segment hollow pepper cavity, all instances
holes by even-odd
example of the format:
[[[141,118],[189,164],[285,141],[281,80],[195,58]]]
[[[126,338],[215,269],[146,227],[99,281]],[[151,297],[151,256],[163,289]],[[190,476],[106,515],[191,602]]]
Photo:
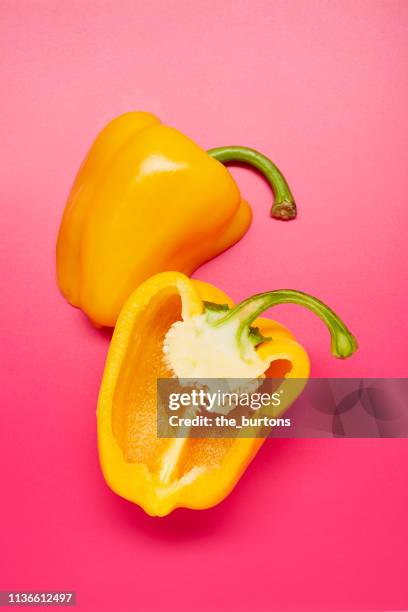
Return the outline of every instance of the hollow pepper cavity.
[[[190,438],[160,439],[157,435],[157,416],[156,379],[170,377],[247,376],[292,379],[306,382],[309,375],[309,360],[306,352],[285,327],[274,321],[258,317],[267,309],[277,304],[294,303],[306,307],[322,319],[330,331],[332,354],[340,358],[348,358],[357,348],[356,340],[336,314],[324,304],[310,295],[292,290],[271,291],[253,296],[235,306],[227,295],[212,285],[190,279],[180,272],[165,272],[148,279],[134,291],[121,311],[113,336],[106,363],[97,409],[99,455],[104,478],[113,491],[140,506],[150,515],[165,516],[177,507],[204,509],[215,505],[227,496],[263,443],[263,438],[194,439]]]
[[[98,135],[79,171],[68,198],[60,228],[57,244],[57,276],[60,289],[70,303],[82,309],[97,326],[113,326],[126,299],[140,283],[156,273],[174,269],[189,275],[200,265],[237,242],[247,230],[251,221],[251,208],[241,196],[235,181],[223,164],[235,161],[252,165],[266,177],[275,193],[271,215],[276,218],[291,219],[296,216],[296,206],[286,180],[273,162],[255,150],[242,147],[221,147],[205,152],[191,140],[173,128],[162,125],[156,116],[143,112],[129,112],[114,119]]]

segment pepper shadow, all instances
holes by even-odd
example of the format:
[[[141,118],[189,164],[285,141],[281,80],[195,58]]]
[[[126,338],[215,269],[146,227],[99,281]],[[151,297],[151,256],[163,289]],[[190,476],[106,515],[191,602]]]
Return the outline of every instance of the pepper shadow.
[[[216,536],[218,532],[227,530],[229,524],[241,523],[243,527],[257,521],[259,509],[262,505],[262,492],[265,485],[265,477],[267,473],[269,484],[273,478],[273,473],[278,471],[280,463],[291,450],[293,440],[277,439],[267,440],[254,460],[250,465],[228,497],[215,507],[200,511],[181,508],[174,510],[170,515],[163,517],[151,517],[133,503],[121,498],[104,486],[101,494],[102,500],[98,500],[98,507],[105,508],[109,515],[108,520],[120,520],[136,535],[140,536],[141,530],[147,538],[173,543],[184,541],[206,539]],[[247,500],[253,500],[249,505]]]

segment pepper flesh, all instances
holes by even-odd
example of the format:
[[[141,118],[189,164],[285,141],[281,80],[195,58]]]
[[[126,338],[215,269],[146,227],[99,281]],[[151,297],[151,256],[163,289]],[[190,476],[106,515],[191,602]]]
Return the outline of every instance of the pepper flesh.
[[[122,310],[115,329],[108,355],[98,403],[98,442],[101,466],[108,485],[119,495],[139,505],[150,515],[163,516],[178,507],[202,509],[214,506],[227,496],[263,443],[263,438],[238,439],[159,439],[156,430],[156,379],[174,376],[163,353],[164,338],[171,325],[176,321],[203,314],[206,302],[233,305],[230,299],[220,290],[206,283],[191,280],[179,272],[166,272],[155,276],[144,283],[133,293]],[[285,327],[271,320],[260,318],[254,322],[263,336],[274,338],[262,343],[258,349],[263,358],[270,364],[265,373],[266,377],[306,380],[309,375],[309,360],[305,351]]]
[[[200,265],[237,242],[249,228],[252,215],[250,205],[242,199],[238,188],[230,173],[217,159],[245,161],[254,165],[266,176],[274,189],[277,206],[272,215],[284,219],[290,218],[282,201],[288,200],[293,216],[297,211],[287,183],[273,163],[259,153],[240,147],[214,149],[209,155],[188,138],[176,130],[161,124],[158,118],[149,113],[130,112],[113,119],[98,135],[80,169],[70,193],[62,220],[57,243],[57,279],[62,293],[71,304],[82,309],[97,326],[114,326],[121,308],[131,293],[140,283],[156,273],[174,269],[189,275]]]

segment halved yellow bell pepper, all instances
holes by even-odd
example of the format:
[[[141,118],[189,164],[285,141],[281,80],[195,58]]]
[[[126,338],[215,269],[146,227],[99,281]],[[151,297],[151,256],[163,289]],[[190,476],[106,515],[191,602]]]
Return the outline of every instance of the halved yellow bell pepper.
[[[271,215],[281,219],[292,219],[296,214],[296,207],[288,185],[277,167],[267,158],[258,152],[244,147],[223,147],[206,152],[177,130],[163,125],[155,115],[142,112],[130,112],[116,118],[103,129],[93,144],[77,175],[66,205],[57,241],[57,276],[60,289],[70,303],[82,309],[97,326],[113,326],[125,301],[138,285],[155,273],[171,269],[190,274],[200,265],[237,242],[247,230],[251,221],[251,208],[241,196],[235,181],[223,164],[234,161],[250,164],[264,174],[274,190],[275,199]]]
[[[274,304],[287,302],[300,303],[313,311],[326,322],[332,337],[332,351],[336,357],[348,357],[356,348],[356,341],[341,321],[326,305],[306,294],[289,290],[270,292],[250,298],[235,307],[225,293],[206,283],[192,280],[179,272],[166,272],[154,276],[142,284],[130,297],[119,316],[109,351],[99,397],[97,414],[99,455],[104,476],[111,489],[121,496],[139,505],[150,515],[163,516],[178,507],[202,509],[215,505],[227,496],[263,443],[263,439],[162,439],[157,436],[156,382],[158,378],[175,377],[163,352],[164,339],[175,321],[187,321],[206,312],[214,311],[214,305],[223,304],[220,317],[212,325],[221,326],[232,320],[239,322],[236,349],[240,350],[241,342],[239,334],[248,339],[248,333],[256,337],[256,352],[265,362],[265,376],[305,379],[309,376],[309,360],[305,351],[285,327],[272,320],[255,318],[264,310]],[[218,347],[214,345],[212,359],[216,360]]]

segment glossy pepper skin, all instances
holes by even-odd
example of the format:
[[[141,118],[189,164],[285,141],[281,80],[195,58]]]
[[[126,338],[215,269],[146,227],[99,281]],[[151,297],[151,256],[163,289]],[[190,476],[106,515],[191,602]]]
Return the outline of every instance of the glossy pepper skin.
[[[60,289],[69,302],[83,310],[96,326],[114,326],[121,308],[131,293],[140,283],[156,273],[171,269],[190,275],[197,267],[237,242],[247,230],[251,221],[251,208],[242,198],[234,179],[218,158],[225,163],[236,160],[253,165],[266,175],[275,191],[275,203],[271,215],[283,219],[293,218],[297,212],[287,183],[273,163],[258,152],[240,147],[219,148],[207,153],[180,132],[164,125],[152,113],[130,112],[113,119],[98,135],[80,169],[71,190],[63,216],[57,242],[57,276]]]
[[[245,301],[232,311],[232,302],[222,291],[206,283],[192,280],[179,272],[166,272],[155,276],[143,283],[130,297],[119,316],[109,351],[99,397],[97,413],[99,457],[105,480],[114,492],[140,506],[151,516],[165,516],[178,507],[197,509],[209,508],[224,499],[233,488],[263,443],[264,439],[159,439],[156,434],[156,379],[174,376],[166,364],[163,352],[163,340],[169,328],[175,321],[202,314],[206,302],[230,305],[232,315],[251,320],[264,337],[273,338],[261,343],[257,351],[270,364],[264,375],[268,377],[282,377],[299,379],[301,384],[296,387],[299,393],[309,375],[309,360],[306,352],[285,327],[269,319],[255,318],[256,311],[263,308],[261,302],[265,294],[256,297],[249,309]],[[344,346],[343,327],[331,335],[336,341],[338,356],[347,357],[356,346]],[[292,300],[290,295],[285,300],[280,292],[273,292],[279,303]]]

